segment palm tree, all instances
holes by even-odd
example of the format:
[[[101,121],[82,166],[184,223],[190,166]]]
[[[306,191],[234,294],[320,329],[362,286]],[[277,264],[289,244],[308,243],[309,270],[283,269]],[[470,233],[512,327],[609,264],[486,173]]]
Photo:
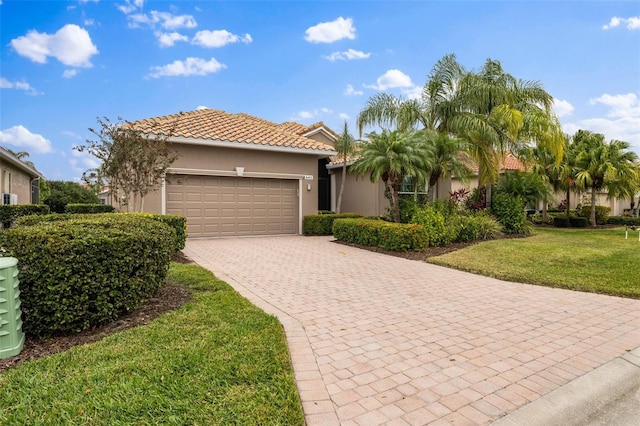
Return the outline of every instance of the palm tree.
[[[356,175],[363,176],[368,174],[372,182],[383,181],[385,186],[385,196],[389,201],[394,222],[400,222],[399,201],[399,191],[404,177],[409,177],[417,181],[426,181],[433,165],[430,161],[432,154],[428,146],[421,142],[419,132],[411,131],[403,132],[383,129],[381,133],[372,132],[367,135],[368,141],[362,143],[359,153],[359,158],[350,168]]]
[[[552,199],[554,194],[558,193],[562,188],[560,177],[562,169],[562,164],[557,164],[555,156],[548,150],[541,146],[529,146],[517,154],[531,172],[540,177],[548,188],[548,192],[547,196],[542,198],[542,220],[546,224],[548,216],[548,202]]]
[[[423,130],[423,143],[430,147],[432,155],[431,162],[434,165],[429,174],[427,199],[435,199],[435,187],[440,178],[450,176],[455,176],[463,180],[467,179],[471,172],[469,167],[472,161],[467,154],[467,143],[464,139],[453,136],[445,132],[439,132],[431,130]]]
[[[551,109],[553,99],[538,82],[518,80],[504,71],[499,61],[488,59],[480,71],[467,73],[460,79],[455,96],[442,104],[441,109],[448,112],[449,117],[444,124],[447,130],[466,138],[470,144],[470,152],[476,161],[479,169],[478,180],[479,186],[487,186],[487,197],[490,202],[490,184],[497,180],[499,159],[508,150],[515,151],[527,143],[534,142],[549,150],[559,163],[562,156],[562,135],[558,121]]]
[[[608,193],[608,198],[616,197],[631,198],[635,193],[637,177],[637,170],[634,164],[638,157],[633,151],[629,151],[630,144],[623,141],[613,140],[608,143],[604,140],[604,135],[581,130],[574,135],[574,142],[577,146],[579,152],[576,158],[576,179],[582,186],[591,188],[591,204],[590,221],[592,226],[596,226],[596,198],[597,192],[606,189]]]
[[[566,209],[565,211],[567,219],[570,217],[570,199],[572,191],[582,190],[581,184],[577,179],[576,161],[578,150],[573,138],[565,134],[565,142],[562,161],[558,167],[558,176],[560,188],[566,190]]]
[[[338,154],[337,154],[342,163],[342,176],[340,189],[335,212],[340,213],[347,172],[347,163],[350,157],[351,157],[355,154],[357,146],[355,139],[349,132],[347,121],[345,119],[343,131],[339,138],[335,143],[334,147]]]

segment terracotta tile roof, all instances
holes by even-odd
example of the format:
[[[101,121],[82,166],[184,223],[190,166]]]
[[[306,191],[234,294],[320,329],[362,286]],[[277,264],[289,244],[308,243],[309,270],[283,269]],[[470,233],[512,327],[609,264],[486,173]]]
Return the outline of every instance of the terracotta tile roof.
[[[508,151],[506,152],[504,157],[500,160],[499,165],[499,171],[505,171],[510,170],[526,171],[525,165],[512,153]],[[478,173],[478,166],[474,163],[470,168],[474,173]]]
[[[282,129],[288,132],[295,133],[299,135],[303,135],[320,128],[324,128],[327,132],[336,138],[341,136],[327,126],[321,121],[308,126],[295,122],[290,122],[285,122],[277,125]]]
[[[174,137],[205,140],[222,141],[277,147],[324,151],[333,151],[333,147],[318,141],[305,137],[293,132],[288,128],[282,128],[278,124],[244,113],[234,114],[214,109],[203,109],[194,111],[175,114],[136,121],[128,124],[146,133],[155,134],[170,134]]]

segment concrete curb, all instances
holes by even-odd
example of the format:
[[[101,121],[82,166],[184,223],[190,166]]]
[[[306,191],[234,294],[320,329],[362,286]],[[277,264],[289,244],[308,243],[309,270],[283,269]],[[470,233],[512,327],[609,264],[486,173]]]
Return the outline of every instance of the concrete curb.
[[[494,426],[561,426],[582,425],[587,423],[588,419],[611,403],[621,398],[627,393],[640,385],[640,347],[601,366],[500,419],[493,423]]]

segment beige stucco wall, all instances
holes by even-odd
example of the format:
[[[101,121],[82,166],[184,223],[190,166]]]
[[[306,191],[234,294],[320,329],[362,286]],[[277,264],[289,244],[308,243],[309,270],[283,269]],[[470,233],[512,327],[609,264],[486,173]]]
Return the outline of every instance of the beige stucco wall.
[[[333,138],[328,137],[325,133],[321,132],[318,132],[313,134],[306,136],[307,138],[315,140],[324,143],[333,147],[335,142]]]
[[[318,194],[317,189],[317,171],[319,155],[254,150],[250,149],[227,148],[175,143],[174,148],[181,156],[172,164],[171,169],[193,169],[190,173],[197,174],[199,170],[206,174],[214,174],[218,171],[232,174],[225,174],[231,176],[236,175],[236,167],[244,167],[244,174],[252,178],[251,173],[261,173],[270,174],[261,177],[271,177],[280,179],[293,178],[302,181],[302,189],[300,193],[301,212],[303,216],[317,213]],[[145,198],[144,210],[149,212],[162,213],[162,193],[160,189]],[[313,176],[312,180],[297,179],[302,176]],[[306,186],[310,184],[310,191]]]
[[[5,160],[0,159],[0,193],[10,193],[17,194],[18,198],[18,204],[31,204],[31,177],[26,173]],[[10,184],[7,173],[11,173]]]
[[[384,214],[389,206],[388,200],[384,196],[384,184],[380,181],[373,183],[366,177],[357,177],[351,173],[347,173],[341,208],[341,212],[353,212],[360,213],[366,216],[376,216]],[[333,211],[335,209],[342,179],[342,168],[331,169],[333,188],[332,196],[334,200],[333,205]]]

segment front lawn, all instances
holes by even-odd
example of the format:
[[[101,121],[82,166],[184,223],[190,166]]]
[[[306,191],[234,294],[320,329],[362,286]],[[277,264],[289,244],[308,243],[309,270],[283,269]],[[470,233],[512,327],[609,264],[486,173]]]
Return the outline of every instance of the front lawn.
[[[451,253],[427,259],[432,263],[506,280],[512,281],[634,298],[640,298],[640,244],[637,231],[629,233],[629,239],[625,240],[624,228],[587,229],[536,228],[533,236],[527,238],[505,239],[479,243]]]
[[[185,285],[194,292],[193,301],[176,311],[160,317],[147,325],[113,334],[96,343],[75,347],[65,352],[23,364],[0,375],[0,424],[77,425],[142,425],[165,424],[173,425],[260,424],[304,425],[304,418],[292,371],[283,329],[275,317],[266,314],[251,304],[227,285],[199,266],[172,263],[169,280]]]

